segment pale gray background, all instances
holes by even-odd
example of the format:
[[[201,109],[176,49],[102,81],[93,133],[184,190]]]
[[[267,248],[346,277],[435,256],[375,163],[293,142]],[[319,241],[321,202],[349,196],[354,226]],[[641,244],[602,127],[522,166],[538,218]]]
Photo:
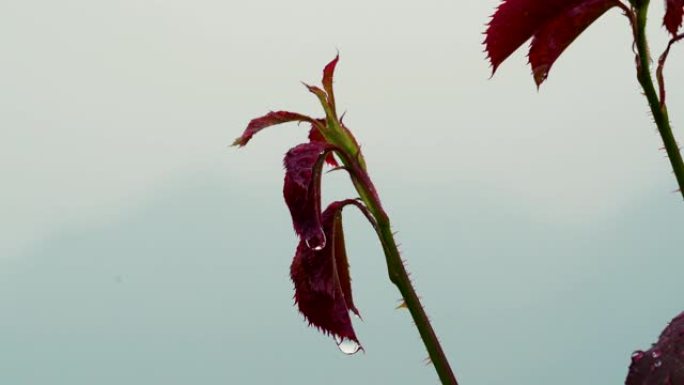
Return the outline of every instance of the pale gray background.
[[[346,358],[331,340],[307,327],[294,308],[288,270],[296,242],[281,194],[283,152],[305,138],[306,128],[292,125],[270,129],[241,151],[226,147],[254,116],[282,108],[319,115],[319,107],[298,81],[318,82],[323,65],[341,50],[336,82],[338,102],[365,150],[370,169],[393,221],[418,290],[463,384],[622,384],[632,350],[648,347],[669,319],[684,309],[682,293],[684,207],[642,96],[636,83],[627,22],[615,9],[594,25],[562,57],[537,93],[521,50],[491,80],[481,45],[483,26],[499,0],[360,1],[76,0],[0,1],[0,305],[0,383],[16,385],[177,384],[435,384],[437,380],[406,311],[394,310],[399,295],[387,280],[380,247],[362,218],[351,210],[346,221],[355,294],[365,320],[355,324],[367,353]],[[673,124],[682,139],[684,86],[682,46],[673,51],[667,72]],[[326,200],[352,195],[347,180],[342,174],[325,176]],[[659,26],[663,5],[653,3],[654,52],[659,53],[667,35]]]

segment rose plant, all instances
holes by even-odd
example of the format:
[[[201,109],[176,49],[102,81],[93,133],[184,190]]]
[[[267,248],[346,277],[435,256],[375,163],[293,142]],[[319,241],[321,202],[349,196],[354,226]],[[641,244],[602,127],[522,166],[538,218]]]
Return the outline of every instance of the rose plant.
[[[398,251],[388,216],[370,177],[362,151],[354,136],[338,114],[333,87],[334,72],[340,57],[336,57],[323,69],[322,88],[305,84],[306,88],[317,97],[324,111],[324,117],[319,118],[288,111],[273,111],[250,121],[243,133],[232,145],[244,147],[255,134],[268,127],[289,122],[306,123],[309,127],[308,141],[289,150],[284,158],[285,174],[283,194],[291,215],[293,226],[299,240],[289,273],[294,284],[296,305],[309,324],[332,336],[342,351],[350,355],[363,349],[353,327],[351,314],[360,315],[353,301],[349,268],[343,229],[342,212],[345,207],[354,206],[366,217],[380,240],[385,256],[390,280],[398,289],[404,300],[401,306],[409,310],[442,384],[457,384],[456,378],[416,293]],[[528,56],[537,88],[546,80],[554,63],[579,35],[604,14],[614,8],[622,11],[627,18],[633,38],[637,78],[647,100],[679,186],[679,191],[684,198],[684,163],[671,128],[666,101],[664,69],[671,46],[684,38],[680,31],[684,17],[684,0],[665,0],[666,10],[663,23],[671,38],[657,62],[654,81],[651,66],[652,61],[646,33],[650,0],[629,0],[629,4],[618,0],[503,0],[493,15],[486,30],[484,44],[494,74],[499,66],[526,41],[531,40]],[[634,352],[626,381],[627,385],[684,385],[684,312],[673,319],[650,350]],[[330,203],[322,210],[321,179],[325,165],[348,173],[359,196]]]

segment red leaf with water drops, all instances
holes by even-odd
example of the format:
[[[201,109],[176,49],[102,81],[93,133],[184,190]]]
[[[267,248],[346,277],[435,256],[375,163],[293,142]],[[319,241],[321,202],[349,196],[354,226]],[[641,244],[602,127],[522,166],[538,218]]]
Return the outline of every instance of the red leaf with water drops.
[[[538,86],[547,78],[550,68],[562,53],[580,34],[609,9],[617,5],[617,0],[585,0],[580,3],[565,9],[559,14],[546,22],[535,34],[530,47],[529,58],[535,81]]]
[[[492,18],[485,33],[486,37],[484,42],[494,73],[500,64],[529,39],[533,38],[528,56],[532,66],[535,82],[539,85],[545,80],[552,65],[569,45],[590,25],[610,8],[617,5],[627,12],[630,11],[618,0],[504,0],[497,9]]]
[[[321,171],[323,164],[323,159],[332,148],[329,144],[318,142],[311,142],[298,145],[293,148],[285,155],[284,164],[286,171],[283,194],[291,214],[295,231],[309,247],[317,249],[323,248],[327,241],[320,222]]]
[[[500,64],[505,60],[516,50],[536,33],[539,29],[565,9],[580,4],[584,0],[504,0],[499,6],[489,22],[484,43],[486,47],[486,51],[490,60],[494,73]]]
[[[301,114],[285,111],[272,111],[261,117],[251,120],[247,127],[241,136],[236,139],[232,145],[241,147],[247,144],[254,135],[263,129],[271,126],[289,122],[308,122],[314,124],[315,120],[312,118]]]
[[[342,225],[341,212],[346,205],[353,204],[359,208],[368,216],[366,209],[361,203],[355,200],[345,200],[331,203],[321,216],[322,226],[326,236],[329,240],[323,248],[318,250],[308,247],[304,241],[299,242],[291,267],[291,277],[295,287],[295,300],[298,307],[309,323],[327,334],[332,334],[343,352],[349,354],[357,352],[361,347],[352,325],[350,311],[358,315],[358,311],[353,303],[348,263],[345,246]]]
[[[671,33],[673,37],[677,35],[678,31],[682,24],[684,17],[684,0],[666,0],[666,12],[664,16],[663,23],[667,30]]]
[[[633,353],[628,375],[626,381],[626,385],[679,385],[684,384],[684,312],[673,319],[660,335],[658,342],[646,351],[637,351]]]

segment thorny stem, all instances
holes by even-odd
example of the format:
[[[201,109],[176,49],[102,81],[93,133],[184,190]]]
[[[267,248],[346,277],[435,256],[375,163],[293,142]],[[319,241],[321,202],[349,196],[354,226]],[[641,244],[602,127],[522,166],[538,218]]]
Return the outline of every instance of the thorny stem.
[[[390,224],[389,218],[383,209],[371,180],[365,170],[356,162],[350,162],[353,169],[352,176],[354,184],[362,199],[376,220],[375,228],[382,245],[385,254],[389,277],[391,281],[399,290],[429,354],[430,359],[443,385],[458,385],[457,381],[430,321],[411,282],[400,255]]]
[[[399,254],[396,243],[394,239],[389,220],[378,224],[378,234],[382,242],[387,262],[390,279],[399,290],[413,319],[428,352],[430,358],[443,385],[458,385],[457,381],[439,341],[419,298],[415,291]]]
[[[636,24],[634,27],[635,41],[637,50],[637,77],[647,99],[655,122],[659,132],[679,186],[679,191],[684,199],[684,163],[681,153],[671,129],[667,108],[665,101],[660,99],[654,85],[650,68],[651,62],[646,33],[646,29],[649,0],[642,0],[639,4],[635,6],[636,16]]]

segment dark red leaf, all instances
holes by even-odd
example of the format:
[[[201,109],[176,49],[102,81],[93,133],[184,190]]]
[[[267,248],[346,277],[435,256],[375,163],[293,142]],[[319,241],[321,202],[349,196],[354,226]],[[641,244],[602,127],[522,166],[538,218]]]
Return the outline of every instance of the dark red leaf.
[[[286,171],[283,193],[291,214],[295,231],[309,247],[317,249],[323,248],[327,241],[320,222],[320,193],[321,171],[323,163],[323,159],[332,148],[328,143],[318,142],[311,142],[299,145],[289,150],[284,159],[284,164]]]
[[[261,130],[270,126],[294,121],[301,122],[308,122],[313,124],[316,121],[310,117],[301,114],[285,111],[272,111],[261,117],[251,120],[243,134],[234,141],[233,146],[245,146],[254,135]]]
[[[566,9],[582,2],[584,0],[504,0],[498,7],[489,24],[484,42],[494,73],[499,65],[549,21]]]
[[[551,67],[564,50],[592,23],[611,8],[617,5],[617,0],[585,0],[578,4],[567,8],[548,21],[534,34],[529,53],[529,58],[535,81],[538,87],[545,80]]]
[[[318,128],[315,124],[312,124],[308,137],[311,142],[320,142],[325,143],[326,141]],[[334,167],[338,167],[339,165],[337,161],[334,156],[333,151],[327,154],[325,159],[328,164]],[[320,119],[319,123],[325,126],[325,121]]]
[[[628,375],[626,381],[626,385],[679,385],[684,384],[684,312],[673,319],[661,334],[658,342],[646,351],[637,351],[633,353]]]
[[[681,27],[684,16],[684,0],[666,0],[666,12],[664,16],[663,24],[673,37],[677,35],[679,28]]]
[[[345,247],[342,226],[341,213],[344,206],[351,204],[358,206],[368,216],[364,206],[355,200],[332,202],[322,214],[322,226],[327,237],[330,241],[320,250],[315,250],[307,246],[304,241],[300,241],[291,268],[291,277],[295,287],[295,300],[300,311],[311,325],[315,326],[325,333],[334,335],[339,343],[344,340],[353,342],[355,347],[346,353],[353,353],[361,347],[354,331],[349,313],[351,311],[358,315],[358,311],[353,303],[348,262]]]
[[[349,271],[349,265],[346,250],[341,212],[342,207],[341,204],[338,210],[338,214],[332,215],[332,240],[333,254],[341,289],[344,296],[347,307],[358,316],[361,316],[353,301],[351,285],[351,279]],[[324,228],[328,227],[325,211],[322,220]],[[326,210],[335,210],[334,206],[332,205]]]
[[[308,137],[311,142],[325,142],[325,139],[315,125],[312,125],[311,129],[309,133]]]

